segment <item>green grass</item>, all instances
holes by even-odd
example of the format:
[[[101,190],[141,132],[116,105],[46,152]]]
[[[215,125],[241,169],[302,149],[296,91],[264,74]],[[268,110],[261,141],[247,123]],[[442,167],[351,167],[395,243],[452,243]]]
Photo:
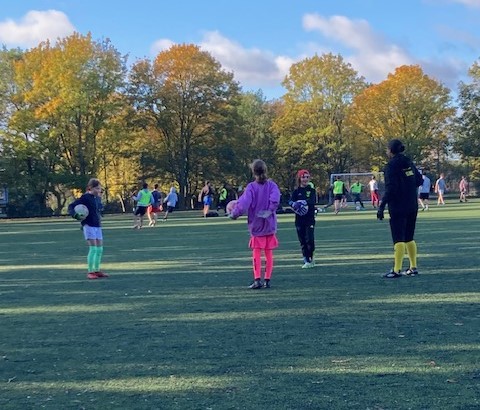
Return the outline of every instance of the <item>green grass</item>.
[[[105,250],[103,267],[111,276],[108,280],[86,281],[85,270],[87,249],[77,223],[68,218],[0,221],[0,409],[177,409],[181,410],[268,409],[478,409],[480,405],[480,287],[478,243],[480,200],[462,204],[452,203],[418,214],[417,235],[420,276],[386,281],[379,276],[391,268],[393,250],[387,220],[378,222],[373,211],[318,214],[316,232],[316,269],[303,270],[292,215],[279,216],[280,249],[276,250],[272,289],[255,291],[246,288],[252,278],[245,217],[235,222],[223,217],[202,219],[199,212],[176,212],[167,223],[138,231],[132,230],[130,216],[105,216],[104,221]]]

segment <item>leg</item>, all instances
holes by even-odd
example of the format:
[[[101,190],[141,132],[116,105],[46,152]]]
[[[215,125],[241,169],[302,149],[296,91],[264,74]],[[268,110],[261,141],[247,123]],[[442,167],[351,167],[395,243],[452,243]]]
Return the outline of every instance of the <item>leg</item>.
[[[300,243],[303,258],[304,262],[305,263],[309,262],[308,258],[307,243],[307,239],[306,241],[307,235],[306,230],[306,226],[300,225],[299,224],[296,228],[297,233],[297,237]]]
[[[271,249],[264,249],[265,257],[266,261],[265,268],[265,280],[268,281],[270,280],[272,275],[274,263],[273,254],[273,250]]]
[[[308,226],[306,230],[306,244],[307,244],[306,248],[308,261],[313,264],[313,257],[315,249],[314,227],[314,225],[313,224],[312,226]]]

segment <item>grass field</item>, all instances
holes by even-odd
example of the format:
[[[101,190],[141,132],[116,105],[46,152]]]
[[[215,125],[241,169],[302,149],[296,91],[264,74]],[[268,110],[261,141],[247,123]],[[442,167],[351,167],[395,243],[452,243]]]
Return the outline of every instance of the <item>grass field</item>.
[[[251,261],[245,217],[235,221],[223,217],[202,219],[199,212],[176,212],[168,222],[139,231],[133,230],[130,216],[105,216],[104,221],[105,250],[103,268],[112,277],[88,282],[86,278],[86,248],[78,223],[68,218],[0,221],[0,409],[177,409],[181,410],[272,409],[480,409],[480,278],[479,233],[480,200],[464,204],[452,203],[419,213],[416,238],[419,251],[419,276],[386,280],[380,276],[392,267],[392,247],[387,220],[377,222],[374,211],[318,214],[316,230],[316,268],[303,270],[292,215],[279,215],[279,248],[275,253],[275,265],[271,289],[249,290]]]

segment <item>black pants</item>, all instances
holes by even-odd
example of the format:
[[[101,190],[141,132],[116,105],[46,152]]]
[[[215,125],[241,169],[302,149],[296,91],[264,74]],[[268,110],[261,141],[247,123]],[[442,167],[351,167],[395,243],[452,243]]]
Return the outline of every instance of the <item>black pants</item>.
[[[364,208],[364,205],[361,199],[360,194],[354,194],[354,204],[356,204],[356,202],[359,202],[361,207]]]
[[[314,225],[296,225],[297,234],[302,250],[302,254],[307,261],[311,261],[315,249],[314,230]]]
[[[409,242],[413,240],[414,236],[415,229],[417,216],[417,210],[407,213],[394,213],[390,212],[390,224],[392,239],[394,244],[398,242]]]

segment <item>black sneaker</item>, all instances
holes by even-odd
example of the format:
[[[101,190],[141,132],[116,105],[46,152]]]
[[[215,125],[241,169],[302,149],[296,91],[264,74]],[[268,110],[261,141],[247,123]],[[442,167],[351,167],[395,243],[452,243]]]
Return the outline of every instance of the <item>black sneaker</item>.
[[[263,287],[266,288],[271,288],[270,282],[269,278],[268,280],[267,278],[263,284]]]
[[[250,286],[249,284],[249,289],[260,289],[264,286],[263,285],[261,281],[262,280],[254,280],[251,284]]]
[[[402,273],[405,276],[415,276],[419,274],[417,268],[410,268],[408,269]]]
[[[384,278],[388,278],[390,279],[402,277],[402,274],[399,272],[395,272],[392,268],[389,272],[383,275]]]

